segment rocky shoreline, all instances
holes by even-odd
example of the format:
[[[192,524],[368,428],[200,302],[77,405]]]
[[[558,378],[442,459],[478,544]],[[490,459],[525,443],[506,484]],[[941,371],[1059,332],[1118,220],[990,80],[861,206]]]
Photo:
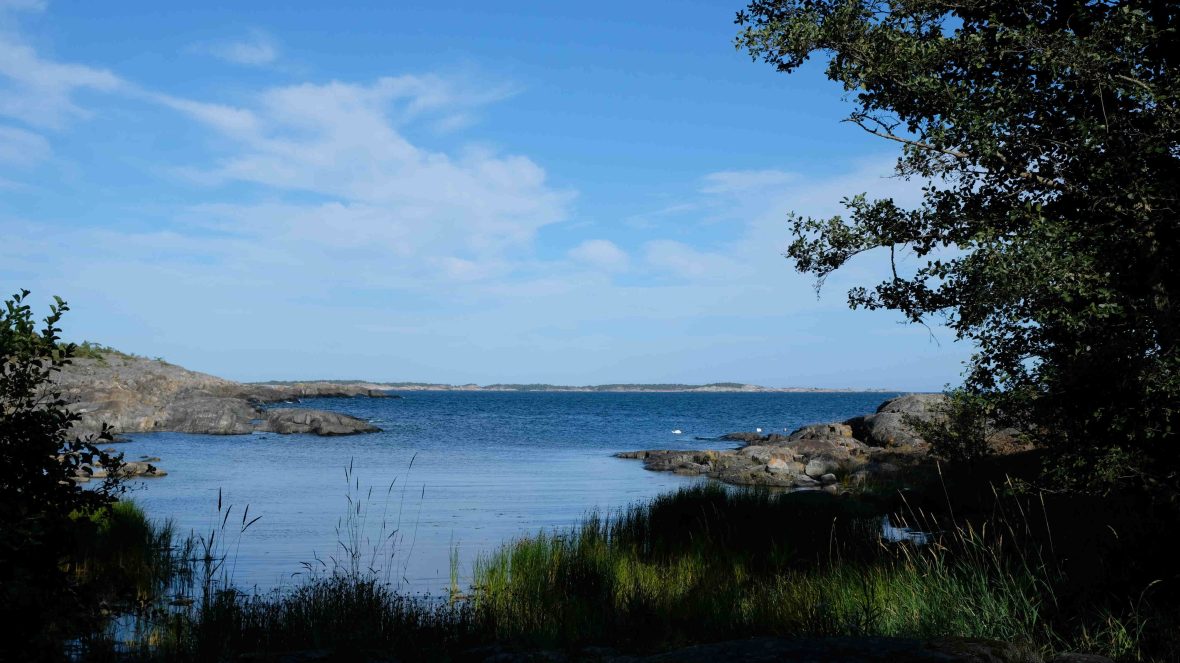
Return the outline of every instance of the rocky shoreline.
[[[366,420],[327,410],[273,406],[306,398],[401,397],[383,390],[380,383],[324,381],[250,384],[240,383],[189,370],[163,361],[107,352],[97,357],[78,358],[54,377],[54,386],[80,417],[72,433],[83,436],[98,433],[105,422],[114,433],[171,432],[222,435],[239,435],[264,432],[283,434],[347,435],[380,431]],[[872,477],[887,476],[924,455],[928,446],[910,425],[912,419],[930,420],[946,398],[940,394],[913,394],[888,400],[873,413],[840,422],[805,426],[789,434],[731,433],[722,438],[743,443],[739,448],[722,450],[642,450],[615,454],[621,458],[642,460],[646,469],[709,477],[731,484],[838,491]],[[152,463],[154,458],[125,463],[124,476],[164,476]],[[100,478],[95,472],[79,478]]]
[[[362,419],[331,411],[306,408],[269,406],[278,403],[296,403],[300,398],[398,397],[368,386],[319,382],[282,385],[258,385],[244,384],[193,371],[162,361],[107,351],[96,356],[76,358],[53,377],[53,389],[61,393],[71,411],[80,416],[70,433],[82,437],[97,435],[106,423],[114,434],[144,432],[176,432],[222,435],[238,435],[262,432],[282,434],[347,435],[380,431],[377,427]],[[155,464],[161,459],[144,457],[124,462],[117,471],[121,478],[154,478],[168,475]],[[73,480],[82,483],[107,477],[106,469],[84,465],[77,470]],[[105,451],[118,456],[114,447]]]
[[[114,353],[106,353],[96,357],[78,358],[54,376],[53,385],[80,417],[72,432],[82,436],[98,433],[106,422],[115,433],[170,432],[229,435],[269,432],[281,434],[304,433],[319,435],[342,435],[377,432],[378,428],[361,419],[340,413],[314,409],[267,406],[278,403],[293,403],[308,397],[377,397],[392,396],[382,391],[350,384],[318,383],[291,385],[260,385],[244,384],[189,370],[162,361]]]
[[[642,460],[646,469],[689,475],[703,475],[729,484],[802,489],[821,489],[836,493],[872,478],[888,477],[925,456],[929,446],[909,423],[915,420],[930,421],[939,416],[945,396],[941,394],[913,394],[886,400],[875,412],[840,422],[804,426],[788,435],[752,433],[730,433],[721,438],[744,443],[739,448],[724,450],[643,450],[617,453],[618,458]]]

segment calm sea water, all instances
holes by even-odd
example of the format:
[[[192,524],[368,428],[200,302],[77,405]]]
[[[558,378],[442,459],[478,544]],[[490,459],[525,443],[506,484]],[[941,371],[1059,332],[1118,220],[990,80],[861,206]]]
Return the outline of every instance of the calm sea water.
[[[349,537],[338,527],[359,500],[364,521],[362,549],[371,550],[397,528],[380,566],[405,591],[440,594],[449,584],[451,553],[457,550],[461,577],[469,576],[474,557],[520,535],[573,525],[588,512],[612,510],[700,480],[644,470],[640,462],[613,458],[616,451],[663,448],[729,448],[730,443],[693,439],[761,427],[766,432],[792,430],[804,424],[839,420],[870,411],[893,393],[766,394],[409,392],[403,399],[353,399],[305,400],[304,406],[336,410],[371,420],[385,431],[376,434],[328,438],[305,435],[208,436],[172,433],[139,434],[118,448],[129,458],[158,455],[169,477],[135,482],[132,495],[154,518],[171,518],[182,532],[208,532],[222,523],[217,511],[219,492],[223,510],[232,504],[227,566],[236,585],[264,590],[295,584],[308,563],[343,558],[339,542]],[[235,527],[248,504],[249,518],[262,517],[239,538]],[[352,485],[344,477],[351,463]]]

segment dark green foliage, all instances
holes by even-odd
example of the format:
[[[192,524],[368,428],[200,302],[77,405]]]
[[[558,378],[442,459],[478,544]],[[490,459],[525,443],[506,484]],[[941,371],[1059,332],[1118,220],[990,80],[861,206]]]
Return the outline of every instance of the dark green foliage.
[[[88,593],[98,596],[110,605],[131,608],[142,607],[158,599],[191,572],[184,567],[184,558],[192,546],[179,545],[171,522],[153,523],[134,501],[118,501],[108,509],[91,512],[86,527],[80,527],[69,557],[68,568],[76,580],[87,588]]]
[[[848,295],[852,307],[894,309],[916,322],[936,315],[978,349],[967,370],[965,390],[990,402],[1003,423],[1018,423],[1054,452],[1060,480],[1076,485],[1140,475],[1174,484],[1180,480],[1180,452],[1175,441],[1180,393],[1180,270],[1176,269],[1180,242],[1180,75],[1180,8],[1174,3],[1144,0],[1105,2],[994,1],[757,0],[738,16],[738,47],[788,73],[817,53],[827,58],[827,77],[843,84],[854,107],[847,121],[902,145],[898,173],[927,180],[921,205],[905,210],[890,199],[847,198],[848,218],[792,218],[795,240],[787,253],[798,269],[822,279],[857,255],[875,249],[913,252],[920,266],[907,272],[898,267],[874,288],[854,288]]]
[[[78,416],[70,412],[60,394],[52,389],[51,376],[69,362],[75,347],[59,343],[57,323],[68,307],[58,298],[38,331],[25,291],[6,301],[0,312],[0,468],[0,601],[0,619],[14,636],[5,639],[4,646],[48,651],[74,619],[88,612],[87,597],[79,596],[73,577],[62,567],[80,531],[90,523],[72,516],[91,514],[110,505],[118,485],[113,478],[92,490],[85,490],[71,479],[82,466],[105,466],[112,477],[116,474],[117,463],[88,440],[72,439],[68,431]]]
[[[938,455],[945,458],[970,462],[976,461],[990,453],[988,437],[993,431],[996,418],[994,402],[987,397],[962,389],[949,392],[947,402],[940,407],[937,416],[926,420],[910,417],[906,422],[915,429],[922,438],[931,443],[932,450]]]
[[[127,359],[150,359],[144,356],[133,353],[127,353],[110,346],[90,341],[84,341],[74,345],[73,358],[84,358],[96,360],[100,364],[106,365],[108,357],[112,356]],[[155,357],[151,360],[167,364],[162,357]]]
[[[816,492],[784,494],[733,490],[713,485],[681,490],[606,518],[590,517],[576,529],[526,538],[506,546],[476,566],[474,607],[477,622],[504,639],[538,647],[604,644],[642,650],[768,634],[785,636],[876,635],[922,638],[953,636],[984,637],[1027,645],[1043,654],[1068,650],[1101,653],[1122,660],[1172,660],[1177,650],[1173,637],[1176,607],[1166,579],[1156,575],[1173,549],[1146,532],[1175,519],[1171,509],[1143,509],[1148,500],[999,495],[986,482],[973,485],[989,494],[973,506],[956,500],[952,514],[941,485],[922,495],[910,491],[892,515],[932,534],[926,546],[881,539],[881,512],[857,501]],[[927,501],[935,510],[918,509],[910,500]]]
[[[243,653],[330,650],[335,661],[382,660],[396,652],[397,660],[444,661],[443,651],[460,650],[477,642],[470,612],[464,605],[443,603],[400,594],[371,576],[342,574],[308,580],[286,594],[248,595],[231,590],[219,591],[201,605],[194,619],[175,619],[163,625],[159,648],[142,652],[151,660],[184,661],[210,661],[233,660]]]
[[[75,346],[74,355],[75,358],[84,358],[95,359],[101,363],[105,363],[105,356],[109,354],[125,355],[112,347],[89,341],[83,341]]]

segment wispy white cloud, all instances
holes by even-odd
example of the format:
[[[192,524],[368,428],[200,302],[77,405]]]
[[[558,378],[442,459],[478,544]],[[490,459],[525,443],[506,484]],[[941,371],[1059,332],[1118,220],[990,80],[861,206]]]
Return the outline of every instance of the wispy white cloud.
[[[235,136],[249,137],[258,134],[258,123],[254,113],[248,110],[221,104],[201,102],[158,93],[143,93],[146,98],[178,111],[224,134]]]
[[[224,202],[169,210],[154,221],[161,232],[126,234],[112,230],[95,237],[80,231],[74,239],[88,247],[105,246],[124,257],[131,246],[169,258],[170,268],[191,282],[226,278],[263,283],[280,273],[291,282],[324,281],[388,290],[430,289],[450,281],[471,283],[502,280],[532,263],[533,242],[539,228],[564,220],[574,193],[550,186],[543,168],[528,157],[472,147],[443,152],[407,139],[406,127],[414,123],[451,132],[473,123],[480,108],[515,93],[513,86],[435,74],[390,76],[363,83],[332,81],[260,89],[237,104],[165,94],[130,83],[108,70],[46,59],[14,33],[0,33],[0,114],[29,126],[0,126],[0,163],[10,166],[34,163],[51,155],[50,142],[32,128],[57,128],[88,113],[75,98],[79,90],[118,92],[123,100],[167,107],[209,130],[209,149],[223,148],[209,160],[163,161],[157,169],[190,175],[216,201],[220,186],[243,183],[258,186],[259,196],[226,195]],[[259,32],[248,43],[258,48],[232,51],[243,61],[262,62],[275,42]],[[5,178],[4,189],[22,186]]]
[[[280,56],[280,47],[274,37],[264,31],[255,29],[241,39],[209,43],[197,44],[192,48],[196,51],[206,53],[224,61],[239,65],[252,66],[263,66],[272,64],[277,61]]]
[[[54,128],[62,126],[67,119],[86,116],[87,112],[75,103],[73,95],[80,90],[114,91],[126,85],[119,77],[107,70],[78,64],[56,62],[41,58],[35,50],[10,33],[0,32],[0,115],[13,118],[32,126]]]
[[[800,179],[798,174],[779,170],[751,170],[721,171],[708,174],[703,178],[701,192],[708,194],[744,194],[763,191],[770,189],[779,189]]]
[[[49,159],[54,153],[45,132],[63,128],[69,121],[87,117],[91,114],[76,101],[75,96],[81,91],[114,92],[125,87],[125,82],[107,70],[80,64],[58,62],[42,57],[22,39],[19,30],[0,28],[0,116],[14,124],[0,124],[0,165],[10,168],[25,168]],[[7,12],[44,10],[45,2],[0,0],[0,20]],[[0,178],[0,187],[9,190],[26,190],[28,185],[6,178]]]
[[[655,240],[645,244],[645,258],[648,265],[658,270],[686,280],[701,280],[732,281],[743,275],[746,271],[738,261],[731,257],[722,253],[700,250],[682,242],[670,240]]]
[[[583,242],[568,252],[569,256],[576,261],[600,270],[611,272],[625,271],[628,267],[630,262],[628,254],[611,241],[602,239],[592,239]]]
[[[160,96],[156,100],[231,139],[235,149],[218,157],[212,165],[190,167],[200,180],[212,185],[235,182],[255,184],[278,195],[318,194],[329,202],[234,203],[201,211],[238,233],[263,238],[311,261],[323,248],[380,266],[381,272],[433,282],[441,278],[468,281],[512,272],[512,254],[526,255],[539,228],[564,219],[572,193],[548,186],[544,169],[527,157],[474,148],[448,153],[416,145],[402,134],[401,124],[415,119],[427,122],[500,97],[502,88],[467,90],[453,81],[436,76],[385,77],[368,84],[335,82],[273,88],[259,92],[246,108]]]
[[[31,165],[47,158],[51,154],[51,149],[47,140],[39,134],[13,127],[0,126],[0,163],[21,166]]]

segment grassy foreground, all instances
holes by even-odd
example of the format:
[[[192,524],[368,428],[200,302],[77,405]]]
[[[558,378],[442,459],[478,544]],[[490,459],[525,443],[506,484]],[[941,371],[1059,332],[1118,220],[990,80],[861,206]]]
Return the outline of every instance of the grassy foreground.
[[[525,649],[611,646],[625,651],[650,652],[680,645],[760,635],[883,635],[917,637],[976,636],[1022,644],[1036,655],[1072,650],[1103,654],[1119,660],[1175,660],[1175,606],[1142,579],[1150,569],[1114,569],[1109,583],[1076,582],[1088,571],[1059,546],[1076,544],[1071,533],[1048,528],[1058,514],[1043,497],[995,497],[991,513],[957,517],[900,506],[906,518],[935,535],[928,545],[890,541],[882,537],[882,517],[896,505],[815,493],[772,494],[705,485],[672,493],[612,515],[592,515],[570,531],[541,534],[512,542],[477,561],[472,588],[445,601],[398,595],[374,572],[343,571],[312,579],[286,594],[249,595],[205,581],[192,607],[157,613],[129,647],[93,646],[90,657],[148,660],[213,661],[307,649],[329,649],[345,660],[395,655],[399,660],[444,660],[474,647],[494,643]]]
[[[577,531],[522,539],[479,563],[473,606],[482,623],[494,626],[498,637],[551,646],[603,642],[644,649],[754,635],[878,635],[914,637],[971,636],[1024,644],[1039,653],[1079,649],[1120,658],[1138,658],[1144,616],[1092,603],[1087,615],[1073,614],[1058,589],[1069,582],[1056,560],[1034,542],[1024,524],[1009,520],[957,526],[920,511],[907,516],[939,533],[928,546],[882,539],[880,514],[861,502],[816,493],[770,494],[705,486],[667,495],[609,518],[589,518]]]

